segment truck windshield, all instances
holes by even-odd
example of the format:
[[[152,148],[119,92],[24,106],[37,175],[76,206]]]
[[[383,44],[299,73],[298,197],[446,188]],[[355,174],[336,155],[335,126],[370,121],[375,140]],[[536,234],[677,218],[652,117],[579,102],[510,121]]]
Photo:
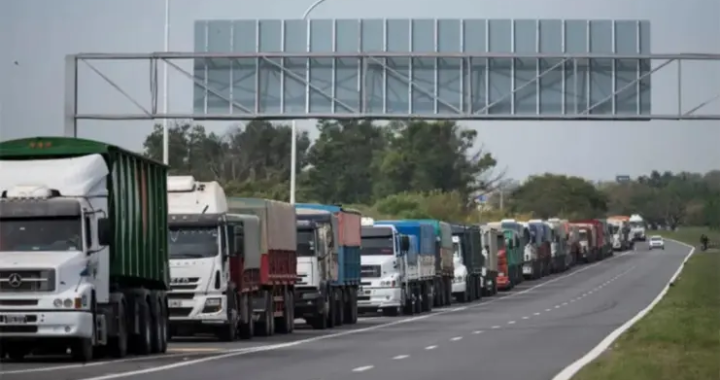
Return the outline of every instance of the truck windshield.
[[[644,228],[644,223],[642,222],[629,222],[629,226],[632,228]]]
[[[62,218],[25,219],[5,218],[0,220],[0,251],[83,251],[82,238],[82,224],[79,217],[64,217]]]
[[[588,236],[586,231],[581,231],[580,230],[579,235],[580,240],[588,240]]]
[[[309,230],[301,230],[297,232],[297,256],[302,258],[302,256],[306,257],[315,256],[314,235],[313,231]]]
[[[361,255],[393,255],[394,251],[394,246],[392,237],[372,237],[370,238],[362,238],[362,242]]]
[[[454,261],[457,262],[462,263],[462,248],[460,243],[458,242],[453,242],[453,253]]]
[[[202,228],[198,228],[170,227],[168,237],[169,251],[171,259],[193,258],[206,258],[213,257],[219,254],[218,237],[218,227]]]

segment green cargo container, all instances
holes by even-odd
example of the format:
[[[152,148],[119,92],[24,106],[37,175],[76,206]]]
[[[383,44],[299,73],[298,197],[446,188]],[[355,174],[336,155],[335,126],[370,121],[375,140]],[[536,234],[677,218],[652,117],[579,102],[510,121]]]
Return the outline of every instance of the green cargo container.
[[[56,158],[65,158],[96,154],[101,155],[107,164],[111,174],[107,182],[109,213],[108,217],[113,231],[110,268],[111,282],[129,286],[142,285],[150,289],[167,290],[169,285],[167,209],[167,166],[115,146],[89,140],[63,137],[36,137],[8,141],[0,143],[0,160],[34,160]]]

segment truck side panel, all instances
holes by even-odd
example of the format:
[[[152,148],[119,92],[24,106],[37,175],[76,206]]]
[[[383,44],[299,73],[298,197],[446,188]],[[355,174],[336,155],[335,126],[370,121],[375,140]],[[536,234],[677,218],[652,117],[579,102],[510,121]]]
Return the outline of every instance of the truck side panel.
[[[482,254],[482,238],[480,229],[476,226],[470,226],[467,230],[468,238],[470,245],[471,252],[470,256],[471,264],[466,263],[466,266],[471,273],[480,273],[484,264],[489,270],[496,270],[497,262],[497,257],[494,255],[489,255],[488,262],[484,262],[484,257]]]
[[[112,171],[108,182],[109,196],[109,214],[113,231],[113,240],[110,270],[112,281],[128,281],[136,283],[151,280],[143,285],[153,289],[168,289],[169,274],[167,213],[167,172],[166,167],[119,150],[111,150],[105,157]]]

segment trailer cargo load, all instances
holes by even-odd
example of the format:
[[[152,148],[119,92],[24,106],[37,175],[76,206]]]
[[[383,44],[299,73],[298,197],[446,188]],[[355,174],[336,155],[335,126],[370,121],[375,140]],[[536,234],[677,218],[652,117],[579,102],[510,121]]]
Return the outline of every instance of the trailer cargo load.
[[[17,292],[37,291],[37,306],[25,306],[20,310],[37,330],[31,332],[4,330],[0,331],[0,345],[12,359],[21,359],[35,348],[64,354],[69,346],[75,360],[88,361],[102,351],[117,357],[125,356],[128,350],[138,354],[161,353],[167,349],[167,292],[169,284],[166,177],[167,166],[115,146],[89,140],[59,137],[34,137],[0,143],[0,252],[24,252],[0,266],[0,278],[17,275],[46,279],[41,286],[24,282],[15,288],[1,287],[0,300],[17,298]],[[67,310],[55,312],[45,309],[64,297]],[[48,252],[52,252],[53,260],[46,261]],[[2,311],[13,312],[12,306]],[[4,344],[8,340],[14,341],[12,345]],[[56,326],[66,326],[61,332]]]
[[[279,201],[256,198],[229,197],[227,201],[230,213],[253,215],[259,217],[261,254],[260,265],[260,290],[253,299],[253,311],[257,318],[254,328],[257,335],[268,336],[276,332],[283,333],[291,333],[294,329],[295,284],[297,280],[297,233],[295,208],[291,204]]]
[[[360,271],[361,261],[360,257],[361,235],[361,216],[360,212],[356,210],[346,209],[339,206],[316,204],[307,204],[299,203],[294,206],[299,209],[313,209],[324,210],[333,213],[337,216],[338,222],[339,268],[338,281],[342,284],[349,286],[357,286],[360,282]]]

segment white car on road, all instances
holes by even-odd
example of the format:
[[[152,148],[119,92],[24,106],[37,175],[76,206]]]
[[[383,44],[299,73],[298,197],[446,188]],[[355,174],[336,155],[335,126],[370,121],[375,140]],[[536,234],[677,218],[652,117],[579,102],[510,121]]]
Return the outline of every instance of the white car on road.
[[[657,248],[664,250],[664,240],[661,236],[655,235],[656,236],[651,236],[649,240],[649,247],[651,250]]]

